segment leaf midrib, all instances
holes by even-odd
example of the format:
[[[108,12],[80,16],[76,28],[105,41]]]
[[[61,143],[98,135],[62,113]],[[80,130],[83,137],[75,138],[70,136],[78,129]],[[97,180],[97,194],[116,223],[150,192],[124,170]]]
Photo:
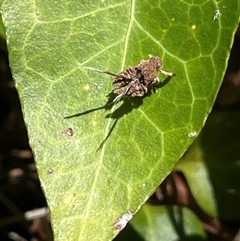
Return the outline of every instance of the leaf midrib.
[[[100,157],[98,164],[93,182],[89,195],[89,199],[86,205],[85,213],[80,231],[78,240],[80,241],[81,237],[83,237],[84,231],[87,224],[88,223],[84,220],[88,217],[92,201],[92,197],[94,196],[95,189],[98,182],[97,181],[99,176],[103,161],[105,152],[105,143],[104,143],[101,150]],[[130,35],[134,19],[135,4],[135,0],[132,0],[131,2],[131,6],[130,19],[126,35],[125,40],[122,61],[121,69],[122,71],[125,65],[129,40]],[[104,139],[106,138],[110,130],[111,118],[108,118],[108,120],[105,131],[104,135]],[[112,110],[114,111],[114,106]]]

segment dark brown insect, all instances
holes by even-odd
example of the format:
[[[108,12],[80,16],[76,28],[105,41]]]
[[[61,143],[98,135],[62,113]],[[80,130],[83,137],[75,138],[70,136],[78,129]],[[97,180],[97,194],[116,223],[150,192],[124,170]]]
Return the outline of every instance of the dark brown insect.
[[[160,58],[156,56],[149,55],[149,60],[141,60],[136,67],[130,67],[118,74],[115,74],[108,71],[103,71],[96,69],[87,67],[89,69],[97,72],[104,73],[115,76],[115,80],[113,82],[113,86],[114,88],[113,93],[117,95],[112,103],[117,103],[125,97],[141,97],[145,95],[151,88],[158,85],[160,81],[157,75],[159,71],[160,72],[165,75],[171,77],[175,75],[175,74],[171,72],[167,72],[161,69],[162,67],[162,62]]]

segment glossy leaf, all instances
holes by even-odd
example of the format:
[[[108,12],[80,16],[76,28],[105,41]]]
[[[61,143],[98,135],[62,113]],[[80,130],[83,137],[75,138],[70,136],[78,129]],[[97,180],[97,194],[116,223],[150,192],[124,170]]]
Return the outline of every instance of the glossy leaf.
[[[5,0],[1,9],[6,30],[11,69],[20,97],[31,145],[33,149],[43,187],[50,206],[56,240],[109,240],[119,232],[113,228],[114,221],[127,211],[136,212],[158,185],[172,169],[175,163],[191,143],[200,131],[212,106],[224,74],[234,34],[239,18],[239,1],[199,1],[190,0],[180,1],[176,0],[168,1],[110,1],[38,0],[34,1],[24,0]],[[164,65],[164,69],[175,72],[176,76],[170,80],[166,80],[160,89],[145,98],[119,103],[110,110],[106,108],[83,116],[67,119],[63,117],[104,105],[109,99],[105,96],[112,92],[112,77],[89,71],[84,67],[92,67],[117,73],[129,66],[134,66],[142,59],[148,58],[148,54],[160,56]],[[214,13],[218,8],[222,15],[214,21]],[[65,134],[68,127],[73,129],[73,136]],[[166,77],[160,75],[161,80]]]

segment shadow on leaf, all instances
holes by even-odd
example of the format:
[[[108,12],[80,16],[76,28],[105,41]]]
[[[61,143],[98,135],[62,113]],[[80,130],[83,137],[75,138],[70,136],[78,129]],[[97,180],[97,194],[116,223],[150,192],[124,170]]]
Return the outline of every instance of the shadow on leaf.
[[[112,133],[116,126],[119,120],[120,119],[125,115],[129,114],[130,113],[135,109],[139,108],[143,103],[143,99],[152,95],[152,92],[156,92],[156,90],[161,88],[168,84],[172,77],[168,76],[166,79],[157,86],[154,86],[153,91],[151,89],[142,97],[127,97],[127,96],[122,99],[122,105],[121,105],[111,113],[108,114],[104,117],[114,119],[114,122],[109,131],[107,135],[104,139],[99,146],[97,150],[98,151],[101,149],[108,139]],[[113,91],[107,95],[108,99],[105,105],[87,110],[82,112],[71,115],[64,117],[66,119],[83,116],[102,109],[109,110],[111,110],[113,106],[117,104],[118,103],[114,102],[115,99],[117,95],[115,94],[113,89]]]

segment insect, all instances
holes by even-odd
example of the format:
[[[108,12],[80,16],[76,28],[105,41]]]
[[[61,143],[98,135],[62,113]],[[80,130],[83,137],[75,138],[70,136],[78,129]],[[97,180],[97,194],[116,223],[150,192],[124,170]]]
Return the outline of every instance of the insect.
[[[162,69],[162,62],[160,58],[156,56],[149,55],[149,60],[141,60],[136,67],[130,67],[123,71],[118,74],[113,73],[108,71],[103,71],[89,67],[87,69],[94,71],[111,75],[115,77],[112,85],[114,89],[113,93],[117,95],[114,99],[111,104],[117,103],[126,97],[140,97],[144,96],[147,92],[155,86],[159,85],[160,81],[157,75],[159,72],[167,76],[171,77],[175,75],[173,72],[167,72]]]

